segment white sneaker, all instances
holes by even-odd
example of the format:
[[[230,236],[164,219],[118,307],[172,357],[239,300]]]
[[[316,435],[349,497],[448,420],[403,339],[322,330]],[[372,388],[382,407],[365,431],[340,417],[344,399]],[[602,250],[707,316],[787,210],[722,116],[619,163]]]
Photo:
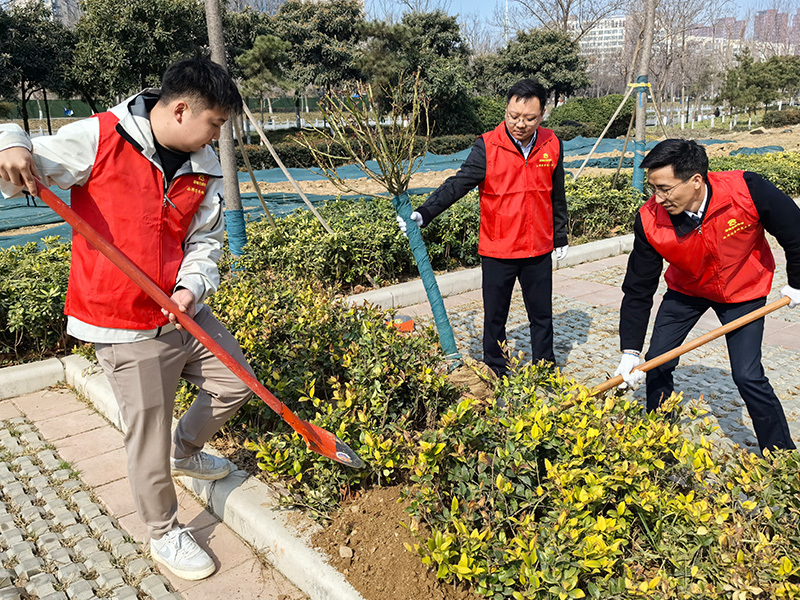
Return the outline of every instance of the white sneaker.
[[[188,580],[199,580],[210,576],[216,568],[212,559],[197,543],[188,528],[176,527],[167,533],[159,540],[150,539],[150,551],[152,559],[165,566],[178,577]]]
[[[223,478],[229,474],[230,470],[230,464],[227,460],[201,451],[188,457],[181,459],[170,458],[171,470],[173,475],[182,475],[204,480],[215,480]]]

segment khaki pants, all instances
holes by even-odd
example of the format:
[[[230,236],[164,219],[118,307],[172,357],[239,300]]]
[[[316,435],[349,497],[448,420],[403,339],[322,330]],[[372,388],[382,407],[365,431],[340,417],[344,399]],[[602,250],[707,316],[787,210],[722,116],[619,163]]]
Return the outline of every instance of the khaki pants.
[[[130,483],[138,514],[147,527],[151,538],[158,539],[177,525],[177,498],[171,475],[169,457],[183,458],[199,451],[204,444],[252,394],[248,387],[186,330],[174,330],[153,339],[130,343],[96,344],[97,358],[111,384],[127,429],[124,439]],[[194,320],[237,360],[252,373],[235,339],[213,315],[208,307],[202,307]],[[171,426],[176,388],[181,377],[201,388],[198,396],[181,418],[175,432],[171,436]]]

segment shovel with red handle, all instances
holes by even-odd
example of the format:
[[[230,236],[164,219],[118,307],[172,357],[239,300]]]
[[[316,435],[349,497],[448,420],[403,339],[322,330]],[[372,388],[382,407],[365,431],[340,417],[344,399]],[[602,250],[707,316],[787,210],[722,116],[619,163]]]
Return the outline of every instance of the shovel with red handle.
[[[210,336],[188,315],[180,311],[177,304],[162,290],[136,265],[115,246],[99,234],[92,226],[41,183],[37,180],[38,195],[42,200],[122,271],[162,308],[175,315],[179,323],[236,375],[259,397],[303,438],[309,450],[353,468],[362,468],[364,464],[360,457],[335,435],[313,424],[299,418],[270,392],[217,342]]]
[[[733,321],[684,344],[672,350],[658,356],[640,365],[636,369],[644,372],[668,362],[725,334],[762,317],[790,303],[790,298],[784,297],[744,315]],[[591,393],[596,394],[606,391],[625,382],[620,374],[592,388]]]

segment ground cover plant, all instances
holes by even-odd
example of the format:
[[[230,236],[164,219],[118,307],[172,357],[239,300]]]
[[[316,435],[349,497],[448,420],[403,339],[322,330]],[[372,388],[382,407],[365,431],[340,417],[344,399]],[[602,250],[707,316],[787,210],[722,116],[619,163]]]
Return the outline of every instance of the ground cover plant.
[[[42,239],[41,247],[34,242],[0,251],[0,363],[37,360],[60,350],[64,350],[67,343],[65,318],[63,313],[67,284],[71,246],[54,237]]]
[[[371,307],[352,308],[318,287],[242,277],[228,282],[214,299],[214,308],[239,339],[259,377],[302,417],[334,432],[363,457],[368,467],[358,472],[310,454],[297,434],[280,425],[259,401],[251,402],[232,428],[256,457],[260,470],[287,486],[286,503],[301,505],[322,519],[345,498],[373,485],[405,484],[411,504],[407,526],[425,534],[409,548],[443,580],[470,585],[477,594],[492,598],[699,598],[800,597],[800,567],[795,556],[800,537],[800,463],[796,453],[778,453],[762,458],[740,451],[718,456],[705,437],[713,429],[697,408],[687,410],[688,427],[666,413],[645,416],[637,402],[623,396],[592,397],[587,389],[549,369],[515,363],[512,376],[494,387],[495,398],[479,399],[458,392],[448,380],[432,330],[428,327],[410,336],[385,324],[386,314]]]

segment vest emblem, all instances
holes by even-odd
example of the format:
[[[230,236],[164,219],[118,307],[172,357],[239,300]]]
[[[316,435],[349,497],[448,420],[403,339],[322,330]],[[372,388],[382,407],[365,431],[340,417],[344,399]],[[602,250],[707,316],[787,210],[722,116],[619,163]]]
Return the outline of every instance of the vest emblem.
[[[204,175],[196,175],[193,180],[192,184],[187,187],[187,191],[202,195],[204,195],[206,190],[205,189],[207,185],[207,180],[208,178]]]
[[[730,219],[727,224],[728,226],[724,231],[723,239],[726,239],[747,228],[752,226],[753,223],[746,224],[742,221],[738,221],[735,219]]]

